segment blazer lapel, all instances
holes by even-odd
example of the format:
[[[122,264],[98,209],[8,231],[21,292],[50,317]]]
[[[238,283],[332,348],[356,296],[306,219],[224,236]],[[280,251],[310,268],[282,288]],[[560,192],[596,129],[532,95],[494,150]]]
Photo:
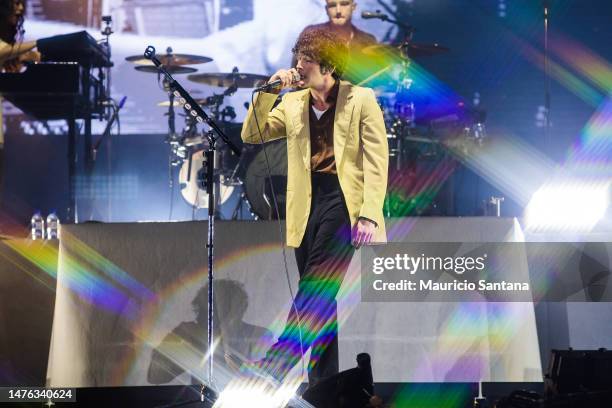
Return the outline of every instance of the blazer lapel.
[[[301,97],[297,99],[297,102],[295,107],[293,121],[296,128],[296,139],[297,145],[301,153],[305,168],[310,171],[311,162],[310,155],[311,157],[309,111],[309,91],[305,91]]]
[[[354,104],[351,84],[345,81],[341,81],[337,99],[334,124],[334,153],[338,171],[340,174],[343,163],[344,155],[344,150],[351,135],[349,134],[350,122],[354,107]]]

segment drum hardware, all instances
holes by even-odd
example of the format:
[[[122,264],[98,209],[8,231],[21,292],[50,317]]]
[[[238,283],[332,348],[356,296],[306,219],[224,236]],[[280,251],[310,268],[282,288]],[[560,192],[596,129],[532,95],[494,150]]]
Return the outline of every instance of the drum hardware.
[[[251,207],[245,188],[243,181],[235,173],[227,175],[223,163],[220,159],[223,155],[217,154],[217,159],[215,175],[215,180],[219,179],[219,205],[225,205],[229,204],[235,200],[235,205],[230,218],[234,220],[241,219],[246,210],[252,216],[249,219],[257,218]],[[204,209],[208,207],[208,195],[198,182],[198,169],[202,162],[202,150],[193,151],[189,148],[189,155],[183,163],[179,172],[179,184],[183,199],[195,209]],[[247,155],[242,154],[240,160]],[[239,166],[245,166],[241,162]]]
[[[185,115],[185,127],[179,135],[175,128],[175,115],[174,107],[181,105],[174,97],[173,90],[162,80],[163,89],[168,93],[168,100],[158,104],[158,106],[167,107],[168,125],[168,136],[166,141],[170,146],[170,178],[174,167],[180,167],[178,180],[182,197],[195,209],[208,208],[208,194],[198,183],[197,170],[202,164],[202,148],[208,147],[208,138],[206,134],[198,132],[196,120],[189,115]],[[221,204],[229,203],[229,199],[241,192],[232,214],[233,219],[244,213],[245,207],[254,217],[269,218],[269,212],[266,208],[264,192],[256,198],[258,205],[257,212],[253,211],[249,197],[254,196],[253,185],[259,182],[254,175],[248,177],[249,168],[257,153],[249,147],[242,151],[247,153],[238,156],[223,145],[215,149],[214,170],[214,181],[216,185],[217,209]],[[237,115],[233,106],[223,106],[226,97],[231,96],[240,88],[252,88],[267,82],[268,76],[242,73],[235,66],[230,73],[206,73],[189,75],[188,80],[201,84],[226,88],[223,92],[195,100],[200,107],[207,107],[210,113],[236,144],[241,145],[240,132],[241,125],[233,122]],[[199,56],[190,56],[183,54],[173,54],[170,47],[163,60],[167,65],[165,70],[182,73],[182,63],[194,63]],[[127,60],[141,65],[135,68],[142,72],[156,72],[157,68],[138,57],[127,57]],[[251,193],[247,192],[246,179],[251,180]],[[286,184],[286,167],[284,174]]]
[[[236,115],[234,108],[230,106],[226,106],[223,110],[220,110],[221,105],[223,105],[225,96],[231,96],[238,90],[238,86],[235,82],[230,84],[224,92],[220,94],[214,94],[210,97],[206,98],[205,100],[208,106],[210,106],[211,111],[216,120],[221,120],[224,122],[228,121],[227,118],[231,120],[235,119]],[[233,74],[238,74],[238,68],[234,66]]]
[[[177,66],[167,66],[166,69],[171,74],[183,74],[192,73],[197,71],[197,69],[189,67]],[[138,66],[134,67],[136,71],[147,73],[157,73],[155,66],[148,66],[144,65],[142,66]]]
[[[170,105],[169,101],[163,101],[156,104],[158,105],[156,106],[161,107],[167,107]],[[179,107],[180,105],[181,104],[177,101],[173,101],[173,107]]]
[[[234,107],[229,106],[222,107],[226,97],[231,96],[241,87],[251,86],[263,80],[267,80],[267,76],[240,73],[236,66],[230,73],[198,74],[196,78],[189,78],[195,82],[210,85],[219,85],[227,87],[222,93],[216,93],[208,97],[196,100],[201,107],[208,107],[211,114],[233,141],[238,145],[242,145],[240,134],[241,125],[232,122],[237,116]],[[235,220],[246,210],[253,215],[243,181],[246,176],[248,161],[245,154],[239,157],[225,146],[221,146],[216,149],[215,156],[215,181],[219,192],[218,196],[217,208],[236,199],[236,195],[240,192],[231,216]],[[189,117],[187,117],[186,124],[182,137],[177,142],[178,147],[175,151],[183,155],[177,160],[177,164],[182,164],[179,174],[179,181],[183,198],[195,209],[208,208],[208,193],[198,185],[194,168],[202,165],[201,152],[201,146],[207,146],[208,138],[196,131],[197,122],[193,122],[193,126],[190,131]],[[169,101],[163,105],[170,105]]]
[[[198,98],[200,99],[195,99],[197,103],[201,106],[206,106],[207,104],[207,99],[205,98]],[[169,106],[169,102],[170,101],[166,100],[157,103],[156,106],[161,107],[167,107]],[[175,100],[172,105],[175,107],[181,106],[180,102]],[[189,92],[193,92],[195,91],[191,91]]]
[[[238,72],[236,67],[231,73],[210,73],[192,74],[187,77],[188,80],[201,84],[219,87],[228,88],[231,86],[235,86],[238,88],[255,88],[266,83],[269,77],[265,75],[242,73]]]
[[[197,136],[189,137],[184,137],[181,142],[183,146],[188,147],[192,147],[205,143],[206,141],[204,137],[200,135],[195,135]]]
[[[165,114],[168,118],[168,135],[165,142],[170,146],[168,163],[169,167],[169,185],[172,190],[174,179],[172,168],[180,166],[191,154],[190,147],[203,143],[203,137],[197,135],[197,123],[194,118],[189,115],[185,116],[185,126],[180,136],[176,131],[176,116],[174,108],[181,105],[175,98],[174,91],[166,77],[162,77],[158,69],[151,60],[145,58],[141,55],[126,57],[126,60],[137,65],[135,69],[140,72],[157,74],[163,89],[168,95],[168,100],[157,105],[169,108]],[[185,65],[201,64],[211,62],[212,58],[197,55],[183,54],[175,54],[171,47],[167,47],[166,54],[156,56],[164,68],[170,75],[194,73],[197,69],[184,66]],[[201,105],[205,105],[211,103],[205,99],[201,99],[196,102]],[[188,143],[184,142],[186,139]]]
[[[368,56],[389,61],[388,65],[371,75],[358,85],[363,85],[377,78],[395,67],[400,66],[399,73],[391,98],[386,97],[379,98],[388,133],[388,137],[390,157],[394,160],[390,167],[400,171],[403,165],[403,157],[405,153],[405,142],[416,135],[416,107],[411,94],[413,83],[409,70],[413,58],[438,55],[449,51],[449,48],[436,44],[421,44],[412,42],[414,32],[414,28],[379,12],[365,12],[368,18],[377,18],[396,25],[406,34],[403,41],[398,44],[377,44],[363,48],[363,53]]]
[[[167,47],[166,54],[157,57],[161,61],[164,68],[169,74],[184,74],[196,72],[198,69],[184,66],[185,65],[201,64],[212,61],[212,59],[208,57],[184,54],[174,54],[171,47]],[[158,75],[158,81],[160,77],[160,73],[150,60],[146,60],[140,55],[125,57],[126,61],[131,62],[135,64],[135,70],[146,73],[153,73]]]
[[[184,161],[179,172],[179,183],[181,194],[185,200],[195,208],[200,209],[208,208],[208,195],[205,188],[202,184],[202,170],[204,162],[204,149],[193,152],[189,152],[188,160]],[[222,205],[229,199],[234,190],[234,186],[224,183],[223,177],[217,169],[214,176],[214,184],[219,190],[219,194],[217,204]],[[215,154],[215,168],[219,168],[218,159],[218,154]]]
[[[436,43],[431,44],[406,42],[405,41],[397,45],[387,44],[379,44],[368,46],[363,49],[364,54],[371,56],[385,56],[390,57],[395,60],[408,59],[413,59],[423,57],[434,56],[448,52],[449,48]],[[409,35],[410,39],[413,35]]]
[[[166,69],[170,66],[196,65],[210,62],[214,60],[208,57],[196,55],[167,53],[160,55],[156,55],[156,57]],[[141,55],[133,55],[135,56],[126,57],[125,60],[141,66],[148,66],[155,67],[151,60],[145,58]]]
[[[206,140],[204,136],[200,135],[197,128],[197,121],[192,116],[180,114],[180,116],[185,116],[185,125],[181,133],[180,138],[177,134],[175,137],[168,138],[167,141],[171,147],[170,154],[171,165],[174,167],[180,166],[187,158],[191,159],[192,147],[204,144]]]
[[[413,81],[409,73],[412,58],[437,55],[449,51],[449,49],[438,44],[420,44],[412,42],[414,32],[414,28],[395,20],[390,19],[386,14],[378,12],[368,14],[368,18],[378,18],[396,25],[406,33],[403,41],[398,44],[377,44],[363,48],[363,53],[368,56],[389,61],[387,65],[358,84],[361,85],[367,83],[380,76],[399,65],[399,73],[391,97],[378,97],[382,110],[388,132],[387,136],[389,144],[389,153],[391,160],[390,167],[399,170],[403,167],[407,147],[406,142],[416,135],[416,107],[411,92]]]
[[[170,145],[169,168],[169,186],[173,188],[173,180],[172,167],[175,167],[181,164],[182,160],[186,157],[186,153],[180,143],[180,137],[176,132],[175,121],[176,117],[174,107],[174,99],[175,97],[173,88],[165,77],[162,80],[162,86],[164,90],[168,95],[168,112],[165,114],[168,118],[168,135],[165,142]],[[171,52],[171,48],[169,47],[167,52]],[[156,69],[156,67],[147,67],[150,68]]]
[[[404,82],[408,77],[407,75],[409,66],[412,59],[416,58],[439,55],[450,51],[450,49],[435,43],[433,44],[426,44],[412,43],[412,32],[405,37],[404,41],[396,45],[388,44],[378,44],[365,47],[362,51],[365,55],[377,59],[390,61],[387,65],[357,84],[361,86],[370,82],[384,74],[401,63],[403,76],[398,83],[403,89],[409,89],[412,83],[410,79],[409,83]]]
[[[124,58],[125,60],[136,65],[135,70],[146,73],[154,73],[158,75],[158,81],[162,83],[163,90],[168,93],[168,101],[158,104],[158,106],[168,107],[168,111],[166,114],[168,117],[168,125],[169,135],[166,142],[172,146],[176,146],[179,139],[176,134],[175,127],[175,114],[173,108],[180,105],[174,98],[174,90],[170,87],[166,78],[163,78],[158,69],[150,59],[145,58],[141,55],[135,55]],[[179,54],[173,53],[172,47],[167,47],[165,54],[155,56],[168,74],[184,74],[196,72],[197,69],[184,66],[207,63],[213,61],[213,59],[205,56],[186,54]],[[180,164],[180,161],[174,160],[170,161],[176,165]],[[182,150],[177,147],[170,150],[177,151]],[[178,156],[184,156],[183,152]]]
[[[237,116],[235,111],[233,107],[231,106],[226,106],[224,109],[219,112],[219,116],[222,121],[224,122],[228,122],[234,120]]]
[[[471,109],[467,109],[465,114],[466,118],[466,124],[464,128],[464,135],[467,139],[472,141],[480,147],[484,144],[487,138],[487,134],[486,129],[484,122],[486,121],[486,111],[483,110],[477,107],[472,107]]]
[[[482,147],[486,138],[486,129],[484,123],[478,123],[474,123],[464,128],[464,136],[467,140],[471,140],[480,147]]]
[[[403,146],[407,136],[414,133],[415,125],[415,104],[411,101],[407,101],[403,102],[397,99],[397,93],[392,97],[379,97],[380,104],[382,108],[386,127],[388,132],[387,136],[389,144],[390,167],[399,170],[403,165]]]

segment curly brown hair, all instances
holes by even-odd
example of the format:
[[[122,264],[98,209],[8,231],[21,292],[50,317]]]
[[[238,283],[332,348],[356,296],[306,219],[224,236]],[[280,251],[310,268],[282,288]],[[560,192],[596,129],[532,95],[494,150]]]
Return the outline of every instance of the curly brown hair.
[[[304,30],[297,40],[295,45],[292,50],[295,60],[299,55],[303,55],[315,61],[320,64],[322,73],[331,72],[333,77],[338,79],[343,75],[346,65],[346,61],[348,57],[348,47],[344,41],[337,35],[328,29],[317,27]]]

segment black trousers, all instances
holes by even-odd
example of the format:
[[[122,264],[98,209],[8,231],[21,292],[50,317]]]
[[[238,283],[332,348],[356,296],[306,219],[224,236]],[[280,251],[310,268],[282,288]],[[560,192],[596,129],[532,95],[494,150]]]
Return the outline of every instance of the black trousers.
[[[354,251],[351,242],[351,229],[350,220],[342,192],[336,175],[313,173],[312,178],[312,196],[311,209],[305,233],[300,247],[295,249],[295,254],[300,277],[298,291],[295,298],[295,306],[291,309],[284,329],[278,340],[267,353],[264,364],[269,372],[281,381],[310,347],[311,355],[308,367],[309,382],[311,385],[326,377],[339,372],[337,328],[337,309],[336,298]]]

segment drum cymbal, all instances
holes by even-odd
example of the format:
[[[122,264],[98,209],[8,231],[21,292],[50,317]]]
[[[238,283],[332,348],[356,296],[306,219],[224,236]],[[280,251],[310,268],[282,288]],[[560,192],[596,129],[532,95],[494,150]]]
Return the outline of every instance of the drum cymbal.
[[[161,55],[156,55],[157,59],[165,66],[176,65],[192,65],[206,63],[210,62],[214,59],[208,57],[196,55],[184,54],[159,54]],[[133,56],[126,57],[126,61],[131,62],[137,65],[153,65],[152,61],[143,57],[142,55],[135,55]]]
[[[181,74],[192,73],[198,71],[195,68],[179,66],[172,65],[170,66],[164,66],[167,72],[171,74]],[[144,65],[134,67],[138,71],[148,73],[158,73],[157,67],[150,65],[152,66]]]
[[[202,73],[200,74],[193,74],[188,76],[187,79],[197,83],[227,88],[234,84],[239,88],[254,88],[266,83],[269,77],[264,75],[241,73]]]
[[[451,50],[447,47],[442,46],[436,43],[432,44],[427,44],[411,43],[406,45],[407,52],[407,56],[411,58],[415,58],[428,56],[432,56],[444,53]],[[363,48],[363,53],[370,56],[390,55],[403,58],[402,54],[397,46],[382,44],[378,44]]]
[[[171,103],[167,100],[157,103],[158,108],[159,107],[168,107],[170,104]],[[176,100],[174,100],[172,106],[174,107],[178,107],[182,105]]]

